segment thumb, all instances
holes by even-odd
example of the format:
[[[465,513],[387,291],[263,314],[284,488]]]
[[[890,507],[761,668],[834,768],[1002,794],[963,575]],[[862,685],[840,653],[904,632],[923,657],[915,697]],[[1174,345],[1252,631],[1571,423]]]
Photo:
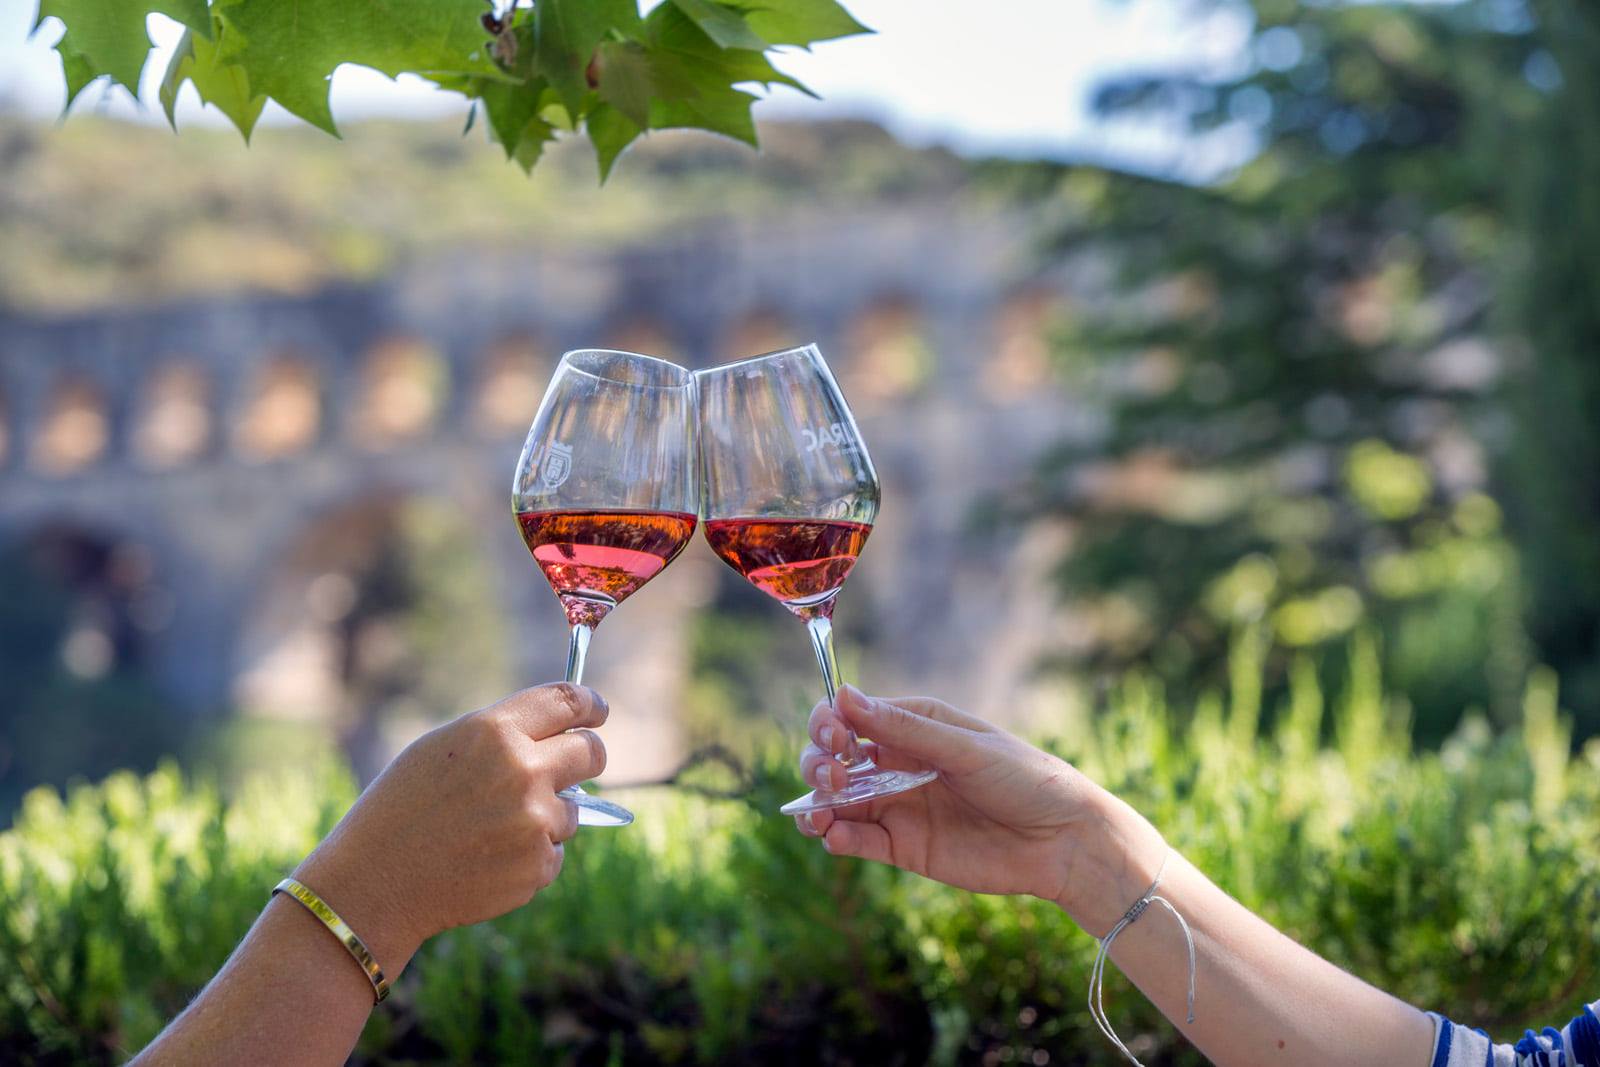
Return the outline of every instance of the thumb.
[[[933,702],[914,698],[894,701],[868,696],[849,684],[839,690],[835,708],[856,732],[898,752],[923,761],[939,769],[961,769],[976,753],[980,737],[973,732],[934,718]]]

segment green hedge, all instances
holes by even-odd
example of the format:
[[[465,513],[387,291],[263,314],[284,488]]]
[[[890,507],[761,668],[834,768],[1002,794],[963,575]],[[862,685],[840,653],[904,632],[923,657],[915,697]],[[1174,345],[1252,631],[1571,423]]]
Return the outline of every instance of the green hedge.
[[[786,753],[766,760],[747,804],[639,794],[640,821],[624,832],[584,832],[570,848],[563,878],[526,909],[428,944],[363,1035],[360,1063],[735,1064],[1116,1063],[1089,1023],[1083,1001],[1093,942],[1045,904],[965,895],[878,867],[830,857],[771,811],[797,788]],[[1131,678],[1087,725],[1054,746],[1151,815],[1174,843],[1234,894],[1336,961],[1417,1002],[1511,1035],[1528,1022],[1565,1021],[1600,985],[1600,746],[1574,759],[1556,712],[1552,679],[1532,680],[1522,729],[1499,738],[1473,719],[1439,752],[1411,754],[1404,720],[1382,698],[1370,649],[1357,647],[1348,682],[1327,715],[1310,666],[1298,670],[1291,700],[1263,725],[1254,662],[1239,654],[1230,699],[1206,698],[1176,714],[1153,685]],[[229,799],[171,769],[29,796],[14,828],[0,837],[0,1063],[112,1063],[149,1040],[227,955],[274,883],[339,815],[354,793],[344,772],[328,767],[302,777],[255,781]],[[1108,991],[1113,1016],[1150,1063],[1199,1062],[1120,978]]]

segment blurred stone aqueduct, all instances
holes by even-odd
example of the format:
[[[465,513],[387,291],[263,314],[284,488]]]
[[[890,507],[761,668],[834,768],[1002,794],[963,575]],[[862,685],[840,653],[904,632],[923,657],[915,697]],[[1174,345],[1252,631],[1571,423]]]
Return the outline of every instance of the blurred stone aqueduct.
[[[261,696],[249,688],[289,676],[285,649],[316,595],[321,550],[366,507],[411,495],[446,500],[465,520],[497,575],[517,672],[530,680],[557,677],[565,652],[559,615],[509,521],[507,492],[515,455],[559,351],[595,344],[651,352],[698,366],[811,339],[822,345],[853,404],[885,485],[885,508],[858,578],[877,638],[871,686],[935,691],[1000,718],[1014,712],[1053,617],[1052,595],[1036,577],[1048,547],[1011,535],[973,534],[972,511],[1057,440],[1094,434],[1095,417],[1050,385],[1047,324],[1084,285],[1067,267],[1037,271],[1025,218],[996,214],[938,218],[908,207],[894,212],[708,227],[641,245],[600,251],[560,249],[493,258],[446,253],[373,284],[335,286],[304,296],[217,296],[171,306],[44,319],[0,313],[0,544],[64,536],[123,549],[120,566],[139,570],[146,593],[139,618],[142,651],[171,696],[198,715]],[[607,643],[630,647],[628,658],[596,656],[592,677],[631,724],[612,739],[612,773],[623,779],[654,774],[676,759],[671,699],[684,683],[683,606],[706,602],[717,564],[693,550],[607,626]],[[95,646],[68,644],[85,672],[98,666]]]

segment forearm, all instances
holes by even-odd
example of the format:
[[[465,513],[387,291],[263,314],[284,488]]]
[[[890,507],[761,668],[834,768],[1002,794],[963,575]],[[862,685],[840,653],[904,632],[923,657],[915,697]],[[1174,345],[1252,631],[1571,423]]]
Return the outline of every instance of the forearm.
[[[1350,975],[1277,931],[1221,890],[1181,856],[1173,854],[1161,879],[1160,893],[1185,917],[1193,932],[1197,956],[1195,1022],[1186,1024],[1187,959],[1182,930],[1165,909],[1153,906],[1115,939],[1110,958],[1185,1035],[1219,1067],[1315,1063],[1323,1067],[1362,1067],[1375,1063],[1426,1065],[1431,1057],[1434,1025],[1426,1014]],[[1074,844],[1073,884],[1060,903],[1090,932],[1100,937],[1150,885],[1167,849],[1158,832],[1126,805],[1108,796],[1089,833]]]
[[[443,930],[485,920],[525,904],[560,872],[563,843],[577,831],[577,808],[557,792],[604,771],[604,747],[589,729],[605,722],[608,706],[593,691],[563,683],[524,690],[505,700],[436,728],[408,746],[364,793],[328,837],[293,874],[337,913],[364,943],[389,981],[395,981],[423,941]],[[219,973],[186,1010],[135,1059],[137,1064],[342,1064],[347,1060],[374,1005],[374,989],[365,972],[331,931],[294,898],[275,896]]]
[[[341,943],[302,904],[283,894],[274,896],[226,964],[195,1000],[133,1062],[140,1066],[222,1063],[336,1065],[346,1062],[375,1003],[372,984]],[[392,981],[416,949],[416,943],[385,925],[370,902],[349,894],[331,870],[313,865],[314,857],[295,875],[317,892],[361,935]]]

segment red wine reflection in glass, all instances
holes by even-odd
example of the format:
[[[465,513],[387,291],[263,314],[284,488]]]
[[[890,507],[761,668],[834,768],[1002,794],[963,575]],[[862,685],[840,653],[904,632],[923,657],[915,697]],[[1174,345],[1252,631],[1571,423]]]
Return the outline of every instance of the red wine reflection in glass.
[[[693,514],[620,510],[590,511],[568,509],[520,513],[516,516],[525,542],[563,606],[570,626],[595,626],[616,606],[666,567],[691,539],[698,519]]]
[[[707,521],[706,538],[716,554],[757,588],[777,600],[802,620],[818,616],[831,618],[834,602],[872,530],[869,523],[797,519],[736,518]]]

